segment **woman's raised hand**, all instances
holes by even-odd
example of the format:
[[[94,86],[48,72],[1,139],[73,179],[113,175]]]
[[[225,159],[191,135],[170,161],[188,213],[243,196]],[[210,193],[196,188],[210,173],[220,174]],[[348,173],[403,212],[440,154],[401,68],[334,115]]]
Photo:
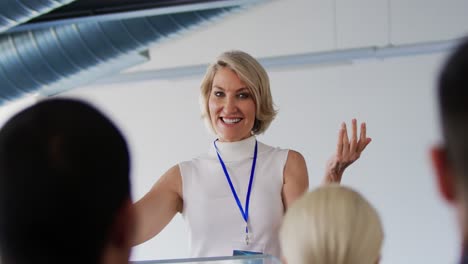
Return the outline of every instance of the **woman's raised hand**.
[[[345,169],[359,158],[361,154],[367,146],[371,141],[371,138],[368,138],[366,134],[366,123],[361,123],[360,127],[360,131],[359,140],[357,137],[357,120],[353,118],[352,123],[352,129],[351,138],[348,137],[347,127],[345,122],[342,123],[339,133],[336,152],[329,160],[326,167],[326,173],[324,183],[338,183],[340,182]]]

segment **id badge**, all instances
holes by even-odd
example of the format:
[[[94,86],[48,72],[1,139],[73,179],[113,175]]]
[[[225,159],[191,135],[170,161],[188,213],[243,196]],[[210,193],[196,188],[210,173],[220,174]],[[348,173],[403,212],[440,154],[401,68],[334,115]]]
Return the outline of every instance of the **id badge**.
[[[264,254],[261,252],[252,251],[246,250],[233,250],[233,256],[260,256]],[[247,264],[264,264],[264,260],[261,258],[255,258],[251,259],[247,258],[242,260],[242,263]]]
[[[245,241],[233,241],[232,244],[233,252],[233,256],[248,255],[260,255],[264,254],[265,248],[265,244],[253,242],[246,245]]]
[[[264,253],[260,252],[251,251],[243,250],[233,250],[233,256],[237,256],[254,255],[261,255]]]

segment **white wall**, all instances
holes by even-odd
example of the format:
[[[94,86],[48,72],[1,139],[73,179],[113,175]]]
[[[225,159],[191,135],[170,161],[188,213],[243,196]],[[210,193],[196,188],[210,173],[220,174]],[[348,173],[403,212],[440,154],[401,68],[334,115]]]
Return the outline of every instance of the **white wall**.
[[[25,96],[25,97],[9,103],[0,107],[0,127],[4,125],[8,120],[9,118],[21,110],[29,106],[34,103],[38,100],[38,97],[34,95],[28,95],[30,96]]]
[[[459,242],[452,214],[437,196],[428,156],[428,147],[438,139],[437,123],[433,84],[442,56],[431,55],[376,61],[371,60],[333,67],[290,69],[270,71],[274,97],[280,112],[268,132],[259,139],[272,145],[296,149],[305,156],[309,168],[311,188],[316,187],[322,178],[325,161],[332,154],[340,122],[355,117],[368,123],[368,131],[373,140],[360,160],[349,168],[343,182],[361,191],[377,208],[383,219],[386,234],[382,263],[452,263],[457,259]],[[188,159],[207,150],[213,137],[207,133],[199,117],[198,90],[200,77],[174,81],[161,81],[103,86],[77,90],[66,94],[92,101],[111,115],[128,135],[134,157],[133,178],[135,199],[140,198],[166,169],[179,161]],[[179,258],[187,256],[187,238],[183,222],[179,215],[163,233],[151,241],[136,248],[133,259]]]
[[[380,47],[455,39],[468,32],[468,17],[465,12],[468,8],[468,0],[305,0],[271,0],[240,13],[229,16],[213,26],[203,27],[174,41],[166,42],[149,50],[154,59],[131,70],[150,70],[208,63],[221,52],[230,49],[240,49],[260,57],[276,56],[374,46]]]

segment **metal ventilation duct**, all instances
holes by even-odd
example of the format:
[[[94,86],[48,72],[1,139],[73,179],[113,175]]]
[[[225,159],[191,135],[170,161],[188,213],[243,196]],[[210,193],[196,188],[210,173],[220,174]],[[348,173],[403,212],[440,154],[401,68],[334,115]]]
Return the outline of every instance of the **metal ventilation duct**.
[[[13,33],[0,35],[0,104],[27,94],[38,93],[45,95],[52,95],[96,79],[109,73],[130,66],[128,65],[142,59],[140,52],[149,46],[211,21],[239,9],[239,5],[228,7],[177,13],[101,22],[95,21],[56,26],[44,29]]]
[[[11,28],[23,23],[48,12],[52,11],[52,10],[72,2],[75,0],[0,0],[0,33],[6,31]]]

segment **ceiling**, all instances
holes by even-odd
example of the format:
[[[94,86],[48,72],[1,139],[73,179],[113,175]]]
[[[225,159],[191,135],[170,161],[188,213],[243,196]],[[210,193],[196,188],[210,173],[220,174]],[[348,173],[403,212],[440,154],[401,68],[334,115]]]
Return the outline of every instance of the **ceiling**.
[[[101,1],[91,0],[2,0],[0,4],[0,105],[30,94],[53,95],[115,73],[148,60],[145,50],[149,47],[164,41],[182,37],[187,32],[196,28],[210,24],[240,8],[244,8],[255,1],[224,0],[212,1],[175,0],[171,1],[125,0],[105,0]]]

